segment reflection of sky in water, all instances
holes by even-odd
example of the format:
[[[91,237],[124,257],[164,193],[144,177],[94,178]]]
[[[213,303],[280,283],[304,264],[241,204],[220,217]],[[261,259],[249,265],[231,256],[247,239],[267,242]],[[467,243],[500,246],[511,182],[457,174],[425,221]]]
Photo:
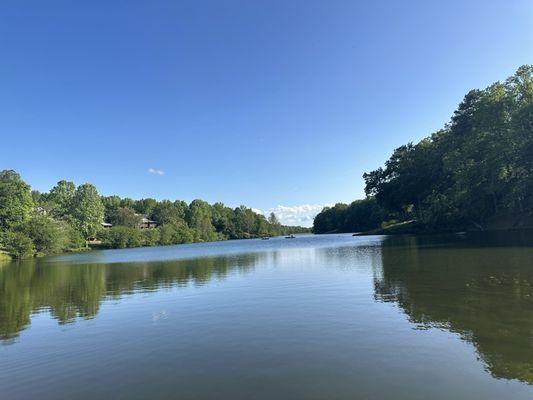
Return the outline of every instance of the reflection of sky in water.
[[[297,239],[286,239],[282,237],[271,238],[270,240],[239,240],[204,243],[197,243],[181,245],[144,248],[109,250],[94,251],[78,254],[70,254],[47,258],[42,261],[51,262],[67,262],[71,264],[84,263],[107,263],[161,261],[175,260],[202,257],[238,255],[244,252],[249,253],[254,253],[291,250],[313,249],[321,247],[334,246],[344,243],[350,246],[365,244],[374,245],[379,245],[382,239],[381,237],[354,237],[346,234],[342,235],[332,235],[322,236],[318,242],[315,235],[297,235]]]
[[[337,398],[433,398],[530,399],[532,391],[523,383],[532,382],[532,276],[533,254],[530,248],[505,245],[482,247],[463,238],[453,244],[446,239],[361,237],[347,235],[305,236],[293,240],[241,241],[171,247],[98,252],[34,261],[0,268],[0,332],[5,346],[0,346],[0,383],[7,398],[35,398],[36,393],[47,398],[114,398],[119,394],[128,398],[239,398],[277,398],[280,393],[293,393],[295,398],[327,398],[334,386]],[[100,384],[86,385],[89,376]]]

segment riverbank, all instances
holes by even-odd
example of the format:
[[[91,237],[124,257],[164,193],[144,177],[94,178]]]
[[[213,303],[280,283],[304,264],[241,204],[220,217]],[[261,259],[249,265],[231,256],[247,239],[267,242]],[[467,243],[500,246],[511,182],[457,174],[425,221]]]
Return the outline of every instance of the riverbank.
[[[354,233],[354,236],[383,235],[413,234],[436,233],[428,231],[422,224],[415,221],[407,221],[395,224],[384,227],[362,232]]]
[[[247,236],[249,237],[235,238],[220,238],[216,240],[202,240],[174,243],[168,243],[164,244],[158,243],[142,243],[138,245],[132,245],[133,242],[119,243],[119,246],[107,246],[103,241],[95,241],[89,242],[87,247],[73,248],[61,252],[53,253],[40,253],[25,257],[20,257],[12,256],[4,250],[0,249],[0,262],[23,261],[50,256],[56,256],[74,253],[87,253],[96,250],[118,250],[139,248],[162,247],[168,247],[182,244],[211,243],[228,242],[242,240],[261,240],[266,236]],[[266,237],[270,238],[283,237],[286,235],[275,235]],[[300,232],[300,233],[311,234],[311,232]]]
[[[490,220],[483,226],[476,229],[467,229],[464,231],[473,232],[494,232],[533,231],[533,215],[529,214],[521,215],[498,215]],[[415,220],[410,220],[362,232],[354,233],[354,236],[382,235],[419,234],[438,234],[454,232],[458,230],[432,229]]]

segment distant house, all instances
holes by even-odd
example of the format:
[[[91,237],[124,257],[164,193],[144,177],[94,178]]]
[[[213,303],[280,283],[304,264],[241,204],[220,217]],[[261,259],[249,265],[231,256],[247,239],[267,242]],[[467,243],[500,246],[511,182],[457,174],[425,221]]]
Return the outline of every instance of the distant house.
[[[40,206],[36,206],[35,209],[36,213],[40,215],[46,216],[48,213],[48,212],[44,207]]]
[[[141,229],[146,229],[155,228],[157,227],[157,223],[155,221],[151,220],[145,216],[139,215],[137,216],[140,217],[140,221],[138,227]],[[101,222],[101,226],[105,229],[109,229],[113,227],[113,224],[106,222]]]
[[[141,220],[139,227],[142,229],[146,229],[155,228],[157,227],[157,223],[155,221],[151,220],[145,216],[143,216],[142,215]]]

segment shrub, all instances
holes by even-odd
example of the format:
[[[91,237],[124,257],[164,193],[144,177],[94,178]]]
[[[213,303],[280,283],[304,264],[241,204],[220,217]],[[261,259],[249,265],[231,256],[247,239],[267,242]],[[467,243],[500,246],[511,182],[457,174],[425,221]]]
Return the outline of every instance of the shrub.
[[[142,242],[144,246],[155,246],[159,244],[160,240],[160,234],[159,230],[155,229],[143,229],[141,232]]]
[[[71,250],[80,249],[86,246],[86,241],[82,236],[79,231],[78,231],[71,225],[65,222],[60,222],[59,225],[63,233],[64,237],[64,250]]]
[[[159,244],[163,245],[167,245],[174,244],[175,237],[177,233],[177,231],[174,226],[173,226],[169,224],[164,224],[157,228],[159,232],[160,235]]]
[[[103,238],[103,243],[105,247],[112,248],[125,248],[138,247],[142,245],[143,241],[142,242],[141,232],[137,229],[129,227],[121,226],[117,226],[119,227],[114,227],[108,230]]]
[[[185,243],[191,243],[194,239],[193,230],[188,227],[186,223],[179,223],[175,224],[167,224],[161,225],[158,229],[160,235],[159,244],[164,245],[178,244]]]
[[[15,232],[9,231],[4,234],[3,239],[3,244],[8,254],[15,258],[26,258],[34,256],[35,252],[35,248],[32,239],[22,232]]]
[[[65,248],[66,240],[64,233],[60,228],[57,222],[47,217],[37,215],[39,216],[34,216],[23,226],[22,230],[32,241],[36,252],[43,255],[48,254],[59,253]]]

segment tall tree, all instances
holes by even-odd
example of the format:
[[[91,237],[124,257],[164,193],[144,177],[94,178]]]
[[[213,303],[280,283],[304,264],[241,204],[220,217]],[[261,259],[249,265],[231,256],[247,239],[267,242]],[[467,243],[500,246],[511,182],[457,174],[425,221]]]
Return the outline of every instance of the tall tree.
[[[8,230],[20,225],[29,219],[30,212],[33,207],[33,202],[30,190],[30,186],[23,181],[18,173],[12,170],[5,170],[0,172],[0,230]]]
[[[272,211],[269,215],[268,220],[269,223],[274,226],[280,225],[280,223],[275,213],[273,212]]]
[[[454,113],[449,124],[441,130],[415,145],[410,144],[397,148],[383,167],[364,175],[367,195],[374,196],[381,206],[403,218],[415,218],[433,229],[487,229],[496,219],[507,218],[507,225],[520,224],[520,215],[533,212],[533,78],[533,66],[521,66],[516,73],[504,82],[497,82],[482,90],[469,91]]]
[[[135,213],[135,211],[130,208],[124,207],[119,207],[110,217],[109,222],[116,226],[124,226],[132,228],[138,228],[141,222],[141,216]]]
[[[76,190],[72,202],[71,214],[73,218],[75,226],[85,238],[88,238],[95,235],[99,230],[104,217],[104,207],[100,197],[96,189],[93,185],[87,183],[80,186]]]
[[[48,202],[52,202],[52,212],[54,216],[62,218],[67,216],[70,212],[72,200],[76,191],[76,187],[74,183],[66,180],[60,180],[50,191],[47,198]]]
[[[156,200],[152,198],[146,198],[139,200],[135,201],[135,205],[134,208],[137,213],[148,216],[149,217],[152,213],[157,204]]]
[[[214,228],[212,224],[212,215],[211,206],[207,202],[197,199],[190,202],[189,209],[187,216],[187,221],[190,227],[194,230],[198,240],[203,241],[208,241],[216,239],[217,236]]]
[[[179,210],[174,203],[168,200],[163,200],[155,205],[152,212],[152,217],[157,223],[161,225],[166,224],[176,224],[182,220],[182,214]]]

